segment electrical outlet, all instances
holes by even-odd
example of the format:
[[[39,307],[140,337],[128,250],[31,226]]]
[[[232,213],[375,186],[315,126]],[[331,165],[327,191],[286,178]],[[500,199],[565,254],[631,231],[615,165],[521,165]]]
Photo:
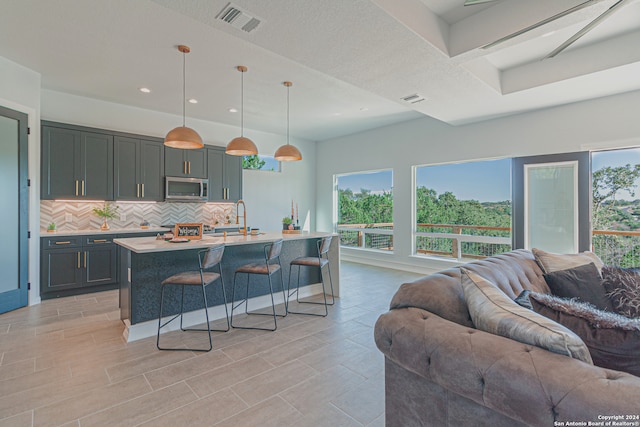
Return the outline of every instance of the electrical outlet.
[[[64,220],[66,223],[70,223],[73,222],[73,215],[70,213],[65,213]]]
[[[126,221],[126,214],[124,213],[120,213],[119,218],[120,221]]]

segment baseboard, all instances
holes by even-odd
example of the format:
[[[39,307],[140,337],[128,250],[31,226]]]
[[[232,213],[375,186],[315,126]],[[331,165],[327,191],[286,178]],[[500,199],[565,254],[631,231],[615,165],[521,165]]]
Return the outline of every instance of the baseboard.
[[[132,326],[127,318],[123,321],[125,326],[123,336],[126,342],[130,342],[157,335],[158,322],[157,319],[136,324]],[[183,320],[183,326],[188,327],[202,324],[206,322],[206,317],[203,309],[195,311],[184,313]],[[271,298],[269,294],[248,299],[251,311],[271,306]],[[224,319],[227,315],[223,304],[208,308],[208,313],[210,322],[217,320]],[[322,293],[322,284],[319,283],[308,286],[300,287],[300,297],[308,297]],[[162,333],[179,330],[181,324],[177,321],[171,323],[163,328]],[[282,292],[276,292],[274,295],[274,300],[276,304],[284,304]],[[227,308],[231,313],[231,303],[227,303]],[[163,323],[172,316],[161,319]]]

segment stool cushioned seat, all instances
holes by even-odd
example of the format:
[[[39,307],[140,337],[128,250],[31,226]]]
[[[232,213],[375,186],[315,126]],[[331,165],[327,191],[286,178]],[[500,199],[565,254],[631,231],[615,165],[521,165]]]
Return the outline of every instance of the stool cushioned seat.
[[[220,274],[213,272],[204,272],[201,277],[200,271],[188,271],[173,275],[166,279],[161,282],[162,285],[168,284],[181,285],[201,285],[203,280],[205,285],[211,284],[220,277]]]
[[[241,266],[237,269],[235,273],[260,274],[266,275],[268,274],[272,274],[276,272],[280,269],[280,265],[276,264],[271,264],[267,265],[263,263],[252,263]]]
[[[329,260],[324,258],[320,259],[316,257],[301,257],[293,260],[290,264],[297,265],[316,267],[323,267],[328,264]]]

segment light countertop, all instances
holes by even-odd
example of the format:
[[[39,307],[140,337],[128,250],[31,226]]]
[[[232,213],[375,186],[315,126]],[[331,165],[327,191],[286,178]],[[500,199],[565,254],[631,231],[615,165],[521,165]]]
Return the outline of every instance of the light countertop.
[[[221,235],[203,235],[202,240],[194,240],[184,243],[174,243],[162,240],[158,240],[154,237],[144,237],[122,238],[114,239],[115,243],[136,253],[146,253],[196,249],[203,249],[208,247],[222,244],[229,245],[241,245],[273,242],[281,238],[285,240],[293,240],[319,238],[334,234],[330,233],[314,232],[305,232],[298,234],[284,234],[279,231],[271,231],[269,232],[262,232],[257,235],[243,235],[229,234],[225,237]]]
[[[46,229],[40,229],[40,237],[72,236],[81,235],[113,234],[145,233],[147,232],[152,233],[164,233],[172,230],[171,229],[160,227],[150,227],[146,229],[138,228],[112,228],[103,232],[99,228],[93,229],[71,230],[66,230],[62,229],[52,233],[47,232]]]

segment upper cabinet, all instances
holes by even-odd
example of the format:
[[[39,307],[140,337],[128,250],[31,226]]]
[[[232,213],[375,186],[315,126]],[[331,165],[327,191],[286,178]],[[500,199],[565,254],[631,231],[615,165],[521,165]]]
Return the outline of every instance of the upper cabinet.
[[[190,150],[165,147],[165,172],[166,176],[200,178],[207,178],[207,149]]]
[[[163,201],[164,156],[164,147],[162,142],[120,136],[116,136],[114,140],[114,188],[116,200],[153,201]]]
[[[113,136],[107,134],[88,132],[72,127],[67,128],[47,125],[42,125],[41,174],[42,178],[41,199],[63,199],[113,200],[114,196],[113,183]]]
[[[209,189],[209,201],[231,201],[235,202],[242,198],[242,157],[238,156],[232,156],[225,154],[225,148],[209,147],[207,149]]]

